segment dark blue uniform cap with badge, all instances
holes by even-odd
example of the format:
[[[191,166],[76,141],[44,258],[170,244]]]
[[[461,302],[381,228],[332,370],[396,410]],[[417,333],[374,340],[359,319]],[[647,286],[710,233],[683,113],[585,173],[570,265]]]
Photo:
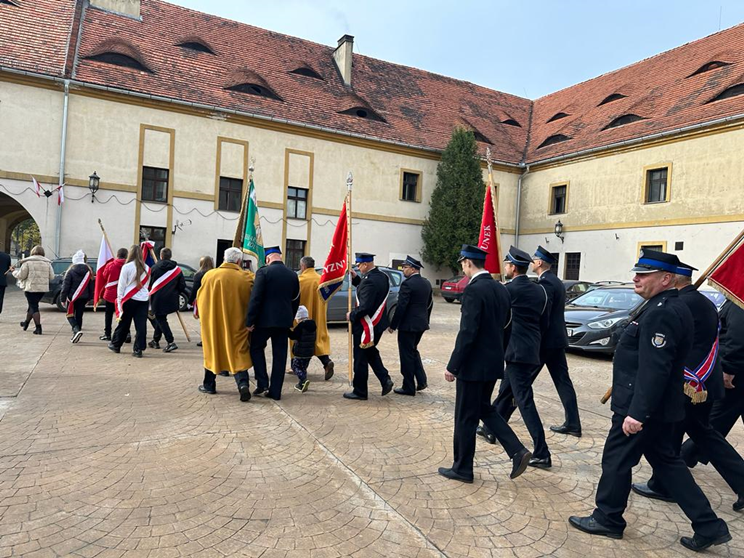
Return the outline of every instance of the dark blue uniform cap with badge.
[[[539,259],[550,265],[553,265],[557,263],[557,261],[553,255],[546,249],[541,246],[538,246],[533,257],[535,259]]]
[[[465,259],[477,260],[481,260],[485,261],[487,257],[487,252],[475,246],[471,245],[463,244],[461,248],[460,255],[458,262],[460,262]]]
[[[279,246],[272,246],[274,247],[269,247],[265,249],[265,256],[268,256],[272,254],[282,254],[282,252]]]
[[[680,262],[676,255],[666,253],[647,249],[641,249],[640,256],[638,261],[631,271],[639,274],[652,273],[662,271],[677,274],[678,269]]]
[[[523,267],[527,267],[532,261],[532,259],[528,253],[515,247],[511,245],[504,259],[505,262],[509,262],[517,266]]]
[[[408,266],[412,267],[416,269],[422,269],[423,267],[420,261],[408,255],[407,255],[405,260],[402,265],[404,266]]]
[[[692,277],[693,271],[697,271],[698,269],[681,261],[677,269],[677,274],[683,276],[688,277]]]
[[[356,263],[366,263],[373,262],[375,257],[375,254],[365,253],[361,252],[355,254],[356,259]]]

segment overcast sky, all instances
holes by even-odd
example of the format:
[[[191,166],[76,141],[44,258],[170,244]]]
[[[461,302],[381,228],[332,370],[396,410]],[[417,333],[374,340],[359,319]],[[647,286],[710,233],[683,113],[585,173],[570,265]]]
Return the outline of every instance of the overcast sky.
[[[473,82],[494,89],[534,99],[713,33],[744,21],[744,0],[511,0],[427,0],[209,0],[169,0],[176,4],[331,46],[345,33],[355,36],[354,52]]]

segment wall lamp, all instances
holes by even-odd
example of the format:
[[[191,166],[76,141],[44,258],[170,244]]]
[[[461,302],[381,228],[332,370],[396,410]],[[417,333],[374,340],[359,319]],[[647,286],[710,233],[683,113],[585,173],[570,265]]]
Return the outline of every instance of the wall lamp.
[[[99,190],[100,184],[100,178],[94,170],[94,173],[89,176],[89,183],[88,187],[90,191],[92,196],[91,203],[95,202],[95,193]]]
[[[555,236],[559,238],[563,244],[564,241],[564,237],[565,235],[563,230],[564,226],[559,219],[554,226],[554,230]]]

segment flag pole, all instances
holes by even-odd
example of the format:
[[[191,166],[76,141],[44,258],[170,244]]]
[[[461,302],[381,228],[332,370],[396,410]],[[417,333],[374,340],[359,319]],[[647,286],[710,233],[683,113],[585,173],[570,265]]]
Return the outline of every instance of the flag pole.
[[[352,199],[353,177],[350,170],[347,177],[347,191],[346,204],[347,226],[347,258],[348,278],[349,282],[348,287],[347,307],[349,314],[352,309],[352,259],[352,220],[351,216],[352,206]],[[349,364],[348,373],[349,385],[353,385],[353,344],[352,325],[350,320],[347,325],[348,332],[348,360]]]
[[[715,270],[736,248],[744,238],[744,228],[731,243],[727,246],[707,269],[701,275],[697,280],[694,285],[697,290],[702,284]]]

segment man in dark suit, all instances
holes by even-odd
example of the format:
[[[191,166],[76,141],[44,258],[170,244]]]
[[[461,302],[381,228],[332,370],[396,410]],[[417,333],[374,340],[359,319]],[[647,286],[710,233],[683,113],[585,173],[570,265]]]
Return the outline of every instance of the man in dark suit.
[[[368,376],[370,365],[382,386],[381,396],[385,396],[393,389],[394,384],[381,359],[377,346],[389,322],[386,309],[386,303],[389,292],[389,278],[374,265],[374,254],[356,253],[356,260],[361,276],[352,271],[352,283],[356,288],[358,306],[347,315],[347,320],[352,323],[354,369],[353,390],[343,394],[345,398],[353,400],[366,400],[368,396]]]
[[[257,270],[246,319],[246,326],[251,333],[250,344],[250,354],[254,367],[257,385],[254,395],[265,393],[267,397],[280,401],[287,359],[289,332],[294,322],[294,318],[299,305],[300,290],[298,276],[283,264],[281,249],[277,246],[265,249],[266,265]],[[265,351],[269,338],[272,344],[272,369],[270,384],[268,378]]]
[[[394,390],[396,394],[413,396],[427,387],[427,378],[419,352],[417,347],[425,331],[429,329],[429,320],[433,304],[432,287],[428,280],[421,276],[420,271],[422,267],[421,262],[408,255],[401,267],[406,278],[400,288],[396,310],[389,329],[390,333],[398,329],[398,344],[403,386]]]
[[[0,314],[2,313],[3,307],[4,296],[7,285],[7,278],[6,274],[11,266],[11,262],[10,258],[8,254],[0,250]]]
[[[676,423],[684,418],[684,368],[693,340],[694,320],[687,305],[681,300],[674,284],[679,261],[675,255],[642,249],[640,258],[633,270],[635,292],[648,301],[641,313],[623,331],[613,360],[612,423],[603,451],[602,474],[597,487],[595,511],[588,517],[570,516],[569,523],[574,527],[589,534],[621,539],[626,525],[623,515],[631,488],[632,470],[644,455],[666,488],[692,523],[694,537],[681,537],[680,544],[697,552],[732,540],[726,523],[718,518],[682,460],[674,444],[673,435]]]
[[[509,337],[511,320],[510,297],[504,286],[494,280],[484,268],[487,253],[479,248],[469,245],[463,245],[460,254],[460,262],[464,274],[469,277],[469,282],[463,293],[461,301],[461,321],[456,343],[445,373],[445,379],[450,382],[457,381],[456,388],[454,439],[454,460],[451,468],[439,468],[439,474],[447,478],[468,483],[473,483],[473,462],[476,445],[476,431],[479,421],[483,422],[499,441],[512,460],[511,479],[516,478],[524,472],[528,465],[531,455],[505,421],[491,404],[491,398],[496,381],[503,378],[504,350]]]
[[[710,461],[738,497],[733,509],[738,512],[744,502],[744,461],[737,451],[727,442],[724,436],[710,425],[710,415],[713,402],[723,399],[725,392],[722,370],[719,357],[719,319],[716,307],[692,285],[691,278],[694,267],[682,263],[677,270],[676,286],[679,291],[679,297],[690,309],[694,322],[694,337],[685,368],[685,393],[689,396],[685,400],[685,419],[676,425],[674,436],[675,447],[680,451],[684,434],[688,434],[690,438],[708,457]],[[642,496],[669,502],[673,501],[660,478],[654,473],[646,484],[632,484],[632,490]]]
[[[163,351],[167,353],[173,352],[178,348],[167,318],[168,314],[178,312],[180,308],[180,295],[186,295],[188,291],[182,271],[176,262],[172,260],[172,251],[168,248],[162,248],[160,252],[160,260],[152,267],[150,287],[150,308],[154,318],[149,319],[154,329],[153,338],[147,345],[154,349],[160,349],[160,339],[164,336],[167,344]]]

